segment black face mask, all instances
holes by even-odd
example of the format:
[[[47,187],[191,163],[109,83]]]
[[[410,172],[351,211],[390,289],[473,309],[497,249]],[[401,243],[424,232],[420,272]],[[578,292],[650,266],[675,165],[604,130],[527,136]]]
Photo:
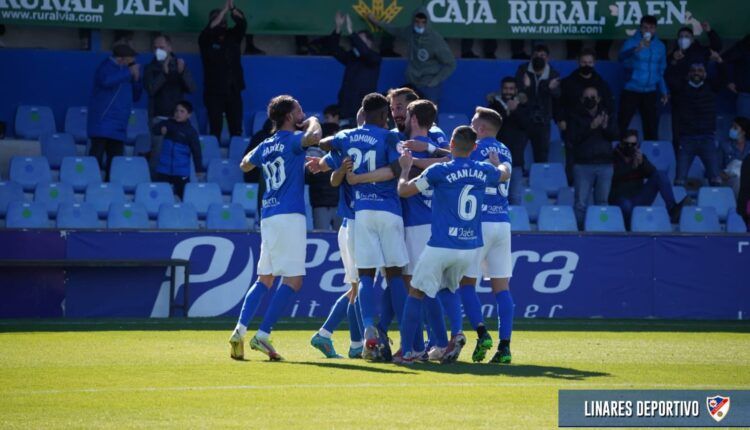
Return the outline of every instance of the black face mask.
[[[531,59],[532,68],[536,71],[540,71],[544,69],[546,65],[546,61],[543,58],[539,57],[535,57]]]
[[[632,156],[635,152],[636,148],[636,144],[622,143],[620,145],[620,150],[623,155],[628,156]]]
[[[583,99],[583,105],[586,109],[590,110],[595,108],[596,107],[598,103],[595,97],[586,97],[584,98]]]
[[[580,74],[583,75],[589,75],[593,74],[594,70],[595,69],[591,66],[587,66],[589,65],[585,66],[581,66],[579,69]]]

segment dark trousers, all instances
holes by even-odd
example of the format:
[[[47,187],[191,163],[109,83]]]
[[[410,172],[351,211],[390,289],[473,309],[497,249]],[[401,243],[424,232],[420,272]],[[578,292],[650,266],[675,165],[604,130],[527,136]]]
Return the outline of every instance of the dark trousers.
[[[625,220],[629,224],[633,208],[637,206],[651,206],[658,193],[661,195],[668,210],[672,209],[676,203],[671,184],[665,172],[655,171],[647,180],[639,192],[634,196],[630,198],[621,198],[617,199],[616,203],[622,210]]]
[[[623,132],[629,128],[632,119],[636,112],[640,112],[642,121],[643,135],[642,140],[658,140],[659,99],[658,93],[656,91],[645,93],[639,93],[626,90],[622,90],[618,118],[618,126],[620,131]]]
[[[233,92],[229,94],[204,94],[204,101],[207,111],[210,134],[215,136],[219,141],[221,138],[224,115],[226,116],[230,136],[242,136],[243,103],[240,92]]]
[[[548,162],[549,149],[550,143],[550,122],[548,120],[541,124],[535,123],[533,125],[527,132],[532,148],[535,163],[544,163]]]
[[[159,182],[165,182],[171,184],[173,188],[174,193],[179,196],[182,201],[183,198],[185,185],[189,182],[189,177],[184,177],[168,175],[157,173],[156,176],[156,180]]]
[[[122,156],[124,153],[124,142],[108,138],[92,137],[89,155],[95,157],[101,169],[105,171],[105,181],[109,181],[109,174],[113,158],[116,156]],[[106,161],[105,158],[105,152],[106,154]]]

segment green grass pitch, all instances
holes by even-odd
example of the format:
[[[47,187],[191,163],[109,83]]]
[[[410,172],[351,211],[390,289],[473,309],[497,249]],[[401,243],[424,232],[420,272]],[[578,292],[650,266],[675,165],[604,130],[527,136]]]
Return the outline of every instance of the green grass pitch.
[[[469,342],[458,363],[452,365],[422,364],[406,367],[347,359],[329,360],[308,344],[318,322],[281,322],[271,338],[287,362],[271,363],[262,355],[246,347],[246,362],[230,360],[228,342],[233,320],[186,320],[0,321],[0,428],[142,428],[365,429],[416,428],[439,429],[533,429],[557,427],[557,390],[564,389],[750,389],[750,324],[742,322],[589,321],[518,320],[512,346],[514,363],[508,366],[470,363],[475,334],[467,333]],[[342,329],[333,336],[340,353],[348,349],[348,332]]]

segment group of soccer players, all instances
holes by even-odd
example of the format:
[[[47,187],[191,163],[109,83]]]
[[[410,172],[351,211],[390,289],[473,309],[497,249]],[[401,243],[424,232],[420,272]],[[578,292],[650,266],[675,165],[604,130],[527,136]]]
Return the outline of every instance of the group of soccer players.
[[[508,207],[508,189],[512,163],[509,150],[495,138],[503,123],[499,113],[478,106],[470,126],[457,126],[449,140],[435,124],[438,109],[431,101],[421,100],[410,88],[391,89],[387,97],[374,92],[363,99],[356,127],[321,140],[321,126],[315,117],[306,118],[299,103],[290,96],[274,97],[267,110],[276,132],[244,157],[240,166],[244,172],[261,166],[266,187],[261,208],[261,243],[257,280],[248,291],[230,341],[232,359],[244,359],[244,342],[248,324],[277,277],[282,277],[256,334],[249,341],[250,348],[265,353],[273,361],[282,359],[269,340],[272,327],[299,291],[305,271],[306,227],[303,195],[305,167],[314,173],[330,172],[331,184],[340,188],[339,214],[344,220],[337,239],[347,282],[352,287],[336,301],[323,325],[310,342],[328,358],[338,358],[330,336],[343,319],[348,317],[351,342],[348,357],[405,364],[431,360],[447,363],[455,362],[467,340],[462,330],[464,312],[478,336],[471,360],[481,363],[494,343],[487,330],[475,285],[488,277],[497,305],[499,324],[499,345],[490,363],[511,363],[510,344],[514,307],[508,284],[512,269]],[[394,318],[398,321],[401,341],[399,350],[392,355],[387,331]],[[324,158],[305,157],[305,147],[316,145],[329,152]],[[385,289],[381,291],[375,280],[379,272],[385,279]],[[389,115],[397,127],[388,130]],[[449,320],[450,339],[445,324],[445,316]]]

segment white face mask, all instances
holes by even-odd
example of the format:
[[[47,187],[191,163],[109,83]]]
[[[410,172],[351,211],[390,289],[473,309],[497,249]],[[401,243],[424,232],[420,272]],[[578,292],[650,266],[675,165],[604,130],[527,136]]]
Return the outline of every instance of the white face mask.
[[[653,35],[649,32],[644,32],[642,37],[647,41],[650,41],[652,39]]]
[[[425,28],[423,27],[414,26],[414,29],[415,33],[419,34],[423,34],[425,30]]]
[[[692,42],[693,41],[689,38],[687,37],[683,37],[678,39],[678,44],[681,50],[686,50],[691,46]]]
[[[158,62],[159,61],[163,61],[167,58],[168,54],[167,51],[164,50],[160,48],[157,48],[155,51],[155,56]]]

